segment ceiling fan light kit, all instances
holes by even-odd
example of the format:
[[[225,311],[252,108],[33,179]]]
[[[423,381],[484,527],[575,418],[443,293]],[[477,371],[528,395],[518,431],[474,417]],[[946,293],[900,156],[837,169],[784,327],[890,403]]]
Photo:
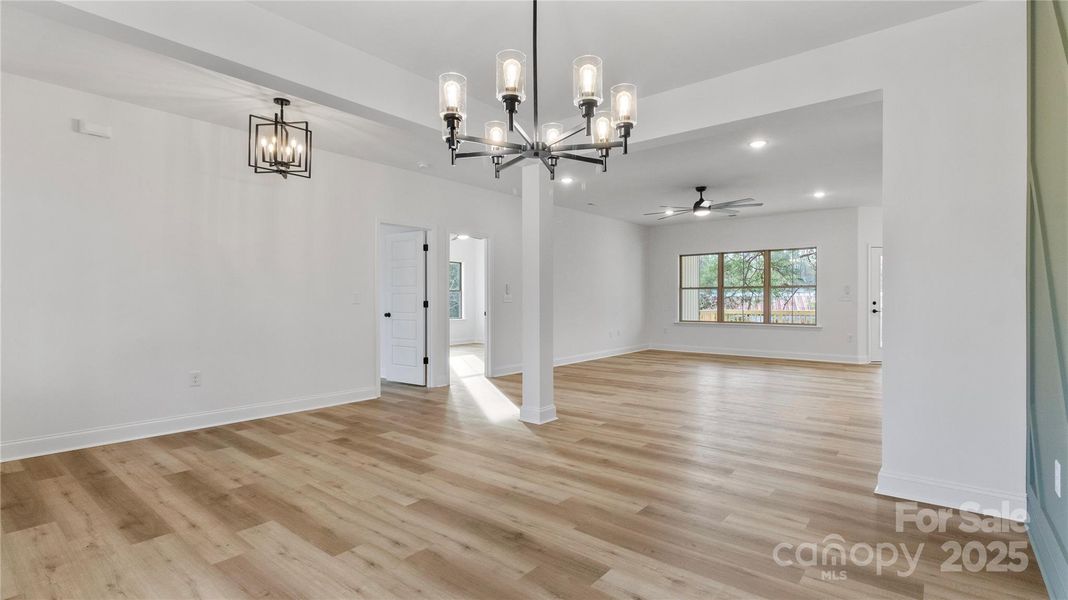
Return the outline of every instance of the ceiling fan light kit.
[[[764,203],[758,203],[752,198],[744,198],[715,204],[708,200],[703,198],[703,193],[708,190],[707,186],[696,186],[695,190],[699,195],[698,200],[690,207],[682,207],[662,205],[663,211],[644,213],[644,216],[653,216],[660,215],[658,221],[684,214],[692,214],[696,217],[708,216],[714,212],[720,212],[732,218],[739,213],[738,208],[761,207]]]
[[[533,44],[531,81],[533,127],[529,134],[516,120],[517,108],[526,100],[527,68],[526,55],[517,49],[499,51],[496,58],[496,93],[506,112],[507,121],[489,121],[485,127],[485,138],[467,134],[467,80],[462,74],[450,72],[439,75],[439,114],[442,120],[442,135],[450,153],[450,161],[454,166],[457,158],[491,157],[495,178],[499,178],[502,170],[529,159],[541,161],[553,180],[559,159],[596,164],[605,172],[612,148],[621,148],[624,155],[628,153],[628,142],[637,117],[637,91],[635,85],[627,83],[615,85],[610,89],[611,111],[598,111],[603,102],[603,62],[599,57],[591,55],[580,56],[573,61],[573,98],[585,123],[566,131],[560,123],[540,123],[538,108],[537,0],[533,0]],[[590,143],[562,144],[566,139],[581,133],[592,138]],[[483,151],[457,152],[462,142],[482,144]],[[508,141],[507,132],[517,132],[523,143]],[[595,149],[596,157],[576,153]]]

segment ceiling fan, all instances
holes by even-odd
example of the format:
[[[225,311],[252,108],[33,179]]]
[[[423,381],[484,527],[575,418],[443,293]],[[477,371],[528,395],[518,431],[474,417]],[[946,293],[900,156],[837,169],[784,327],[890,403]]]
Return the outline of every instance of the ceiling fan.
[[[699,193],[699,199],[690,207],[681,207],[661,205],[664,210],[650,213],[645,213],[644,216],[662,215],[656,220],[662,220],[683,214],[691,213],[695,216],[700,217],[707,216],[714,211],[725,214],[730,217],[736,216],[740,212],[736,209],[742,208],[763,206],[763,203],[756,202],[753,198],[746,198],[714,204],[710,201],[703,198],[703,192],[707,190],[707,186],[698,186],[694,189]]]

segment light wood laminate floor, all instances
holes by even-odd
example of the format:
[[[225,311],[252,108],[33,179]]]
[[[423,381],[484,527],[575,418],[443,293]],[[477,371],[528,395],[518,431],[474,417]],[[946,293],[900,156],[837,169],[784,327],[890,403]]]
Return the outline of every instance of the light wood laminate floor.
[[[2,598],[69,598],[549,598],[1045,598],[1034,557],[1023,573],[941,573],[945,541],[1025,541],[1019,533],[959,534],[952,518],[948,533],[895,532],[895,501],[872,494],[880,459],[879,368],[705,356],[648,351],[559,368],[556,373],[558,421],[537,428],[517,422],[520,376],[485,380],[474,367],[455,374],[450,390],[387,385],[377,400],[2,464]],[[925,548],[914,574],[903,578],[904,560],[878,574],[874,566],[845,565],[845,580],[828,580],[820,567],[780,566],[771,557],[778,543],[822,542],[835,533],[848,544],[885,542]]]

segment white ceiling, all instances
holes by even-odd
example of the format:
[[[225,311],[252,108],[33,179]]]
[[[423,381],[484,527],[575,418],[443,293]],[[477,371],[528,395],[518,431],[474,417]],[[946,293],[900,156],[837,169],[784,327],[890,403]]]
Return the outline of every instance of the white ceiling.
[[[689,136],[687,142],[642,149],[639,143],[626,158],[613,154],[607,175],[581,164],[560,170],[576,177],[575,185],[558,187],[556,204],[641,223],[658,224],[654,217],[641,217],[661,204],[692,205],[695,185],[706,184],[714,201],[752,196],[766,205],[745,215],[850,205],[880,204],[881,103],[853,103],[806,108],[723,126]],[[953,8],[962,3],[928,2],[627,2],[541,2],[543,109],[570,114],[570,59],[576,55],[593,51],[606,58],[606,85],[623,79],[637,82],[644,96]],[[5,71],[243,130],[249,112],[269,113],[274,91],[32,14],[2,2],[2,66]],[[444,2],[277,2],[257,4],[271,12],[429,78],[446,69],[467,72],[474,90],[485,89],[484,100],[493,101],[493,57],[498,48],[529,45],[529,4],[525,2]],[[403,130],[295,98],[292,115],[311,120],[317,147],[512,194],[518,185],[518,168],[510,171],[498,182],[482,158],[449,167],[446,150],[438,135]],[[745,146],[752,137],[766,138],[770,144],[758,153]],[[805,196],[818,186],[828,190],[822,202]],[[474,123],[500,115],[471,115]],[[598,27],[588,25],[599,15]]]
[[[642,214],[660,210],[660,205],[690,206],[698,199],[694,186],[707,185],[706,199],[716,202],[752,197],[765,206],[742,209],[738,218],[784,212],[854,206],[877,206],[881,204],[882,102],[867,96],[791,110],[703,130],[694,140],[648,150],[637,148],[625,156],[610,156],[608,173],[601,173],[593,166],[567,164],[559,176],[572,175],[574,183],[556,186],[555,204],[639,223],[653,225],[684,223],[698,218],[691,215],[679,215],[663,221]],[[750,140],[765,139],[768,145],[758,151],[749,147]],[[818,189],[827,193],[821,200],[811,194]],[[715,213],[706,219],[728,218]]]
[[[539,4],[539,31],[540,113],[554,119],[563,119],[576,113],[571,101],[571,61],[579,55],[594,54],[603,57],[605,93],[613,83],[636,83],[641,97],[732,72],[963,6],[969,2],[915,1],[749,1],[544,1]],[[469,78],[469,93],[492,105],[496,103],[494,71],[496,51],[512,47],[531,53],[531,3],[525,0],[505,1],[368,1],[364,2],[292,1],[256,2],[259,7],[434,81],[440,73],[456,70]],[[498,115],[471,115],[474,124],[493,119]]]
[[[167,112],[239,129],[247,128],[248,115],[252,113],[270,116],[274,109],[272,98],[278,95],[275,91],[126,44],[36,15],[5,2],[0,4],[0,64],[4,71]],[[495,182],[485,171],[477,173],[470,169],[449,166],[447,148],[437,135],[421,136],[347,113],[294,98],[286,117],[310,120],[316,147],[340,153],[491,189],[510,192],[518,182],[517,174],[512,173]],[[417,167],[420,162],[429,164],[424,170]]]

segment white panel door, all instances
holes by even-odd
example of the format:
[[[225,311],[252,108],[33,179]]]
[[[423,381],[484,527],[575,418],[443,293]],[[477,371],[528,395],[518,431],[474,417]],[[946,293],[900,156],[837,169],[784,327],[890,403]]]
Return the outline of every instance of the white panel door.
[[[883,247],[871,247],[869,255],[869,292],[868,297],[869,333],[868,337],[869,343],[869,361],[874,362],[882,362],[883,346]]]
[[[426,385],[426,367],[423,360],[426,355],[426,310],[423,303],[426,298],[426,254],[424,250],[425,232],[415,231],[387,235],[386,240],[383,281],[385,286],[383,325],[383,335],[385,339],[384,373],[387,380],[416,385]]]

